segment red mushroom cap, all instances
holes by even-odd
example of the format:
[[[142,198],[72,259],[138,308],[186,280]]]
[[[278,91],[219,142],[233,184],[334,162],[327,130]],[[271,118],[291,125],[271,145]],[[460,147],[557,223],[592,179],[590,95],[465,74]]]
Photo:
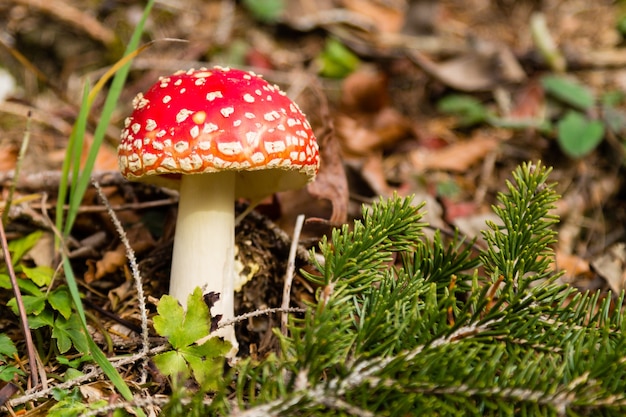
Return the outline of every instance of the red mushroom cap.
[[[216,67],[212,69],[181,71],[161,79],[144,94],[139,93],[133,102],[134,112],[126,119],[118,151],[120,170],[127,179],[145,181],[176,188],[181,174],[202,174],[229,170],[237,172],[236,195],[246,197],[264,196],[273,192],[302,187],[314,178],[319,166],[318,144],[310,125],[301,111],[277,86],[270,84],[254,73],[233,69]]]

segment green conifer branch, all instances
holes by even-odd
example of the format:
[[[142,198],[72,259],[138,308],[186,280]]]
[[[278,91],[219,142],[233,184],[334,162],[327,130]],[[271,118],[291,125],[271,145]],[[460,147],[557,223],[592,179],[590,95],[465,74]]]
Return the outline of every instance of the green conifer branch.
[[[316,299],[303,318],[291,320],[289,337],[280,335],[282,353],[257,363],[249,359],[239,364],[236,389],[238,416],[341,415],[345,416],[468,415],[624,415],[626,408],[626,351],[622,315],[612,302],[621,304],[623,299],[600,298],[599,294],[582,294],[557,282],[558,275],[550,270],[557,218],[549,213],[557,198],[552,185],[546,182],[550,171],[543,166],[526,164],[518,169],[494,208],[502,224],[489,223],[484,235],[488,247],[477,255],[457,237],[446,243],[438,232],[431,240],[423,236],[420,209],[411,205],[411,198],[382,200],[366,210],[363,220],[333,233],[331,241],[324,240],[319,249],[325,260],[316,264],[319,273],[307,277],[319,286]]]

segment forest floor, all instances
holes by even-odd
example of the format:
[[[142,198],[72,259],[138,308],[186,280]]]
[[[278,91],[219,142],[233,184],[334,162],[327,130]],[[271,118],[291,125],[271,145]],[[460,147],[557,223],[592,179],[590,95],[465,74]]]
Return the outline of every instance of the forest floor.
[[[322,162],[317,181],[303,190],[286,192],[267,198],[237,229],[237,241],[245,272],[254,277],[237,296],[237,313],[280,305],[290,242],[298,214],[307,216],[299,243],[304,250],[312,247],[333,228],[362,217],[362,206],[382,196],[415,195],[415,202],[426,201],[426,220],[435,228],[479,239],[486,220],[493,219],[491,208],[516,166],[528,161],[554,167],[550,177],[561,197],[553,212],[560,216],[554,270],[565,272],[560,279],[584,290],[620,293],[626,283],[626,196],[623,182],[626,150],[626,6],[614,1],[400,0],[332,0],[246,1],[158,0],[147,22],[142,43],[148,45],[135,59],[93,170],[138,259],[150,312],[155,312],[155,301],[167,292],[178,194],[165,189],[124,181],[118,173],[117,146],[124,118],[130,114],[135,95],[176,70],[221,65],[252,70],[283,89],[307,114],[319,141]],[[144,7],[142,1],[65,1],[5,0],[0,3],[0,183],[4,203],[15,185],[5,227],[9,243],[41,230],[24,260],[29,266],[59,267],[53,224],[61,169],[86,82],[92,85],[119,60]],[[119,233],[94,188],[88,189],[67,245],[89,316],[110,334],[109,354],[133,351],[140,343],[137,295]],[[267,329],[279,324],[271,315],[237,327],[244,354],[263,355],[275,348],[277,342]],[[20,346],[21,331],[7,304],[13,293],[9,288],[0,290],[0,330]],[[296,275],[291,304],[297,306],[314,297],[315,289]],[[87,132],[93,132],[104,101],[102,94],[95,99]],[[18,156],[26,136],[30,142],[23,157]],[[305,254],[297,258],[298,267],[307,267]],[[95,341],[107,341],[94,326]]]

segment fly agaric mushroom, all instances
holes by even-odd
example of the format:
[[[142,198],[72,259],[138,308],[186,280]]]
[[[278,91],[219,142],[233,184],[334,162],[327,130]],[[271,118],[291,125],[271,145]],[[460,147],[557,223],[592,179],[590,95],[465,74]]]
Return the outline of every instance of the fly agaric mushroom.
[[[202,287],[205,294],[212,292],[220,296],[210,312],[224,321],[234,318],[234,214],[235,198],[242,197],[257,200],[278,191],[301,188],[315,178],[319,165],[318,145],[310,125],[301,111],[277,86],[270,84],[254,73],[233,69],[216,67],[212,69],[181,71],[161,79],[144,94],[139,93],[133,102],[134,111],[125,121],[118,152],[121,172],[126,179],[142,181],[179,189],[179,205],[174,244],[170,285],[170,294],[186,306],[187,297],[198,287]],[[237,346],[233,325],[221,328],[218,334]]]

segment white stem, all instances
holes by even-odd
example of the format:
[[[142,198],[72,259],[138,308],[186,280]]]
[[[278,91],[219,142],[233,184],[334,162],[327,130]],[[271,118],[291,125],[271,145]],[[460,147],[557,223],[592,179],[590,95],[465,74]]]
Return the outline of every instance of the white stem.
[[[222,322],[234,318],[234,228],[235,174],[231,172],[182,176],[178,212],[175,236],[170,283],[170,295],[178,299],[186,309],[187,297],[198,287],[203,288],[203,294],[214,292],[219,294],[219,299],[211,310],[212,316],[222,314]],[[222,328],[214,334],[225,338],[237,347],[233,325]]]

